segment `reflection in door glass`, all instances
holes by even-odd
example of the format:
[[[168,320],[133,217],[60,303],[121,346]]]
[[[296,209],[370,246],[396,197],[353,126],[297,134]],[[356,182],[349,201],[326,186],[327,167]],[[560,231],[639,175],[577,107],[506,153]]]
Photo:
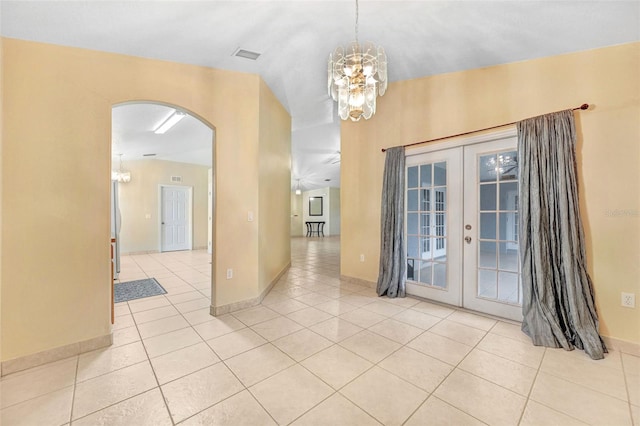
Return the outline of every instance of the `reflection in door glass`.
[[[478,211],[479,217],[478,264],[478,281],[477,296],[483,298],[516,305],[521,304],[521,290],[519,261],[518,232],[518,173],[517,154],[514,150],[478,157],[479,186],[478,190],[479,198]]]
[[[411,166],[407,168],[407,254],[407,279],[427,285],[444,289],[448,286],[446,282],[447,268],[446,264],[447,258],[447,163],[442,162]],[[418,216],[420,220],[420,226],[416,226]]]

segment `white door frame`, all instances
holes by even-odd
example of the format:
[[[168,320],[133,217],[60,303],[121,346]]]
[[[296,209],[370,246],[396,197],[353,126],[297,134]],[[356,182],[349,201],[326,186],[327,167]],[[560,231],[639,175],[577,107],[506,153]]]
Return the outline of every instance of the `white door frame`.
[[[158,212],[159,248],[158,252],[163,253],[163,243],[162,239],[163,231],[162,225],[163,215],[163,188],[179,188],[187,190],[189,199],[187,204],[188,208],[187,216],[188,222],[188,229],[187,234],[189,251],[193,249],[193,187],[191,186],[174,185],[164,184],[159,184],[158,189]]]

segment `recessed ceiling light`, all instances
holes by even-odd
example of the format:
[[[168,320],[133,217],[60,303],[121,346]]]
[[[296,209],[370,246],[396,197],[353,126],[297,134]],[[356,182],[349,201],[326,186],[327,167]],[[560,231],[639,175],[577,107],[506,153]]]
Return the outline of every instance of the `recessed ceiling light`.
[[[256,52],[251,51],[239,48],[231,55],[244,58],[256,61],[261,54]]]
[[[149,157],[156,156],[156,154],[154,153],[150,153],[148,154],[143,154],[144,157]]]

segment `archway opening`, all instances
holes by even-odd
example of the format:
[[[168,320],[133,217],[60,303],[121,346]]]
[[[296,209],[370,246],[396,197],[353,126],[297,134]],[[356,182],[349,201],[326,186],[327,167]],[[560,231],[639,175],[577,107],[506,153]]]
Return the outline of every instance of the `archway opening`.
[[[111,180],[111,228],[114,253],[114,289],[125,289],[120,284],[133,282],[147,285],[150,279],[156,280],[174,301],[193,301],[192,305],[207,311],[214,305],[215,255],[214,244],[215,224],[215,163],[214,158],[215,128],[197,115],[181,106],[149,101],[119,103],[112,107]]]

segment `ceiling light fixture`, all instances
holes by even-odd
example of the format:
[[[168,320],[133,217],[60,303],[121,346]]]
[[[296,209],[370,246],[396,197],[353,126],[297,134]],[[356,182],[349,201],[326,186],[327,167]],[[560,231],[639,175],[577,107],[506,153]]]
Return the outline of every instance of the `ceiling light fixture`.
[[[171,115],[154,130],[154,134],[164,134],[186,116],[186,113],[178,110],[175,110]]]
[[[118,154],[119,156],[119,167],[117,171],[112,171],[111,177],[113,181],[114,180],[118,181],[120,183],[127,183],[131,181],[131,173],[128,171],[123,170],[122,165],[122,155],[124,154]]]
[[[372,42],[366,42],[362,47],[358,40],[358,21],[359,15],[358,0],[356,0],[355,39],[345,50],[341,45],[329,56],[328,67],[328,90],[333,100],[338,102],[338,114],[343,121],[349,118],[353,121],[357,121],[362,117],[368,119],[372,117],[376,110],[376,97],[384,95],[387,87],[387,59],[384,49],[380,46],[376,47]]]
[[[300,188],[300,179],[297,179],[297,184],[295,192],[296,195],[301,195],[302,193],[302,192]]]

